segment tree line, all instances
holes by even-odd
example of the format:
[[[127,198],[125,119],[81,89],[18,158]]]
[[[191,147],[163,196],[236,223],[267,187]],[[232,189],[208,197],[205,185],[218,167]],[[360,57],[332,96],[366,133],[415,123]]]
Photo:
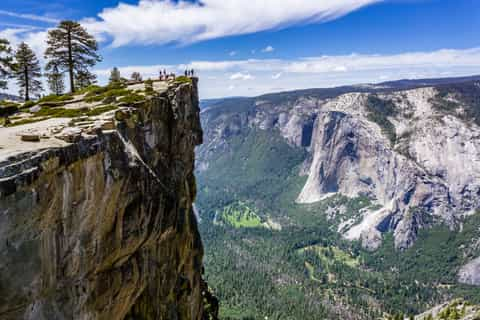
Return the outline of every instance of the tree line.
[[[60,95],[65,91],[65,74],[68,75],[70,93],[96,83],[96,76],[89,69],[102,60],[98,52],[98,42],[82,25],[75,21],[61,21],[58,26],[48,32],[47,48],[43,56],[47,61],[43,75],[39,59],[29,45],[22,41],[14,51],[7,39],[0,39],[0,89],[7,89],[9,79],[15,79],[19,89],[19,94],[28,102],[33,96],[39,96],[43,89],[41,77],[45,75],[50,90],[53,94]]]

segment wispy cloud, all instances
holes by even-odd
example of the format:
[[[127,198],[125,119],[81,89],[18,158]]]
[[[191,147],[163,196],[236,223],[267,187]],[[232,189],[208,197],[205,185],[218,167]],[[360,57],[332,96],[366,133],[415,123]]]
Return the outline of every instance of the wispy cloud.
[[[276,80],[280,78],[282,75],[282,73],[280,72],[278,73],[274,73],[276,74],[272,75],[272,79]]]
[[[8,11],[4,10],[0,10],[0,15],[18,18],[27,20],[44,22],[51,23],[58,23],[59,21],[60,20],[51,17],[39,15],[31,14],[27,14]]]
[[[243,73],[239,72],[239,73],[232,74],[230,77],[230,80],[252,80],[255,78],[249,73]]]
[[[172,42],[189,43],[229,36],[253,33],[266,30],[279,29],[294,25],[325,22],[340,17],[360,8],[384,0],[331,0],[327,1],[311,0],[268,0],[256,1],[234,0],[204,0],[200,2],[165,0],[140,0],[139,4],[132,4],[120,3],[117,7],[105,9],[99,14],[97,19],[85,20],[89,29],[99,33],[108,33],[113,39],[113,47],[131,44],[162,44]]]
[[[18,46],[22,41],[28,44],[36,54],[38,58],[42,61],[43,57],[47,44],[46,45],[47,35],[47,31],[44,29],[40,31],[37,29],[28,26],[21,28],[10,28],[4,29],[0,31],[0,38],[8,39],[12,46]]]
[[[270,46],[268,46],[261,50],[263,53],[269,53],[274,51],[275,50],[274,47],[273,47],[269,45]]]
[[[44,29],[44,28],[27,24],[9,23],[0,21],[0,26],[11,28],[17,28],[34,30]]]
[[[256,59],[221,61],[193,61],[186,64],[163,66],[132,66],[120,68],[122,74],[129,76],[131,72],[136,71],[143,73],[144,77],[156,75],[160,69],[164,68],[170,71],[176,71],[179,75],[186,69],[195,69],[200,76],[200,91],[202,98],[209,98],[227,96],[232,94],[231,90],[235,89],[235,95],[257,95],[278,90],[311,88],[374,82],[406,78],[421,78],[470,75],[475,73],[480,74],[480,47],[462,50],[441,50],[429,52],[411,52],[389,55],[375,55],[355,54],[339,56],[331,56],[309,57],[294,59]],[[101,79],[107,79],[110,71],[106,69],[97,71]]]

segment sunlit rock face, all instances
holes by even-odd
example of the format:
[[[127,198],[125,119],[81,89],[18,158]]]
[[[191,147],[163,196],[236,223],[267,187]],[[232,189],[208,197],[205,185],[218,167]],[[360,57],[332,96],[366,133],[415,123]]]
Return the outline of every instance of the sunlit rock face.
[[[463,216],[472,213],[480,207],[480,200],[474,195],[480,193],[480,128],[472,123],[467,123],[452,115],[444,115],[433,107],[437,91],[432,87],[378,95],[380,103],[391,103],[396,112],[387,118],[393,125],[395,141],[391,141],[380,123],[374,123],[367,107],[369,95],[356,93],[343,95],[326,103],[318,113],[312,137],[312,158],[306,183],[297,200],[301,203],[310,203],[318,201],[332,193],[339,193],[351,197],[365,195],[375,200],[383,207],[379,210],[366,213],[360,223],[353,226],[344,234],[347,239],[360,240],[366,248],[376,249],[382,242],[381,232],[393,231],[397,249],[409,248],[414,242],[420,229],[436,223],[443,223],[453,228],[458,227]],[[457,109],[462,107],[460,102],[452,100]]]
[[[202,293],[206,287],[201,277],[203,249],[192,207],[196,192],[194,174],[194,147],[202,142],[196,82],[172,86],[133,108],[117,114],[113,130],[99,130],[94,134],[85,134],[75,143],[61,142],[57,148],[39,143],[38,148],[2,157],[0,166],[0,319],[83,319],[202,319],[204,312]]]
[[[480,257],[477,258],[468,263],[459,270],[458,277],[459,282],[464,284],[480,286]]]
[[[366,196],[375,204],[376,209],[360,211],[358,217],[341,217],[342,223],[338,231],[347,239],[360,241],[365,248],[375,250],[382,244],[384,233],[393,233],[396,249],[403,250],[411,247],[416,241],[419,231],[440,224],[448,225],[452,230],[459,230],[465,217],[480,210],[480,126],[475,116],[480,95],[480,82],[476,80],[454,84],[436,85],[415,85],[406,89],[386,86],[370,87],[361,86],[344,88],[316,89],[274,94],[248,99],[227,100],[202,111],[202,119],[205,132],[205,143],[199,148],[198,171],[206,170],[213,155],[223,152],[229,152],[229,138],[245,136],[249,129],[261,130],[283,137],[287,143],[306,152],[306,158],[298,173],[307,179],[296,199],[298,204],[310,204],[319,202],[338,193],[351,198]]]

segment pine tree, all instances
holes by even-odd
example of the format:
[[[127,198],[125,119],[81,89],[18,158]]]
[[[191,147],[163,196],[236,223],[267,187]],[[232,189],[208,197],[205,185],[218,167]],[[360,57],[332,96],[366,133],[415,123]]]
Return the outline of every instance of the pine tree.
[[[97,81],[97,76],[89,71],[90,70],[84,69],[86,70],[81,70],[76,73],[75,78],[75,84],[76,88],[81,89],[85,88],[96,83]]]
[[[39,61],[34,52],[30,48],[27,44],[21,43],[18,48],[15,55],[15,61],[13,69],[13,76],[17,79],[17,83],[20,89],[20,95],[24,97],[25,101],[29,101],[32,94],[38,93],[42,90],[42,86],[41,82],[37,79],[41,77],[41,70]]]
[[[60,72],[57,66],[53,66],[51,72],[47,74],[47,79],[50,91],[54,94],[59,95],[63,94],[65,90],[64,77],[63,73]]]
[[[4,39],[0,39],[0,89],[7,89],[7,83],[6,79],[10,77],[11,75],[12,62],[13,58],[11,54],[12,52],[10,45],[8,40]]]
[[[45,53],[45,58],[49,60],[46,67],[48,71],[56,64],[62,72],[68,72],[70,83],[70,91],[75,93],[75,79],[77,74],[85,71],[90,67],[94,66],[97,62],[101,61],[101,57],[97,54],[98,46],[97,42],[94,37],[87,32],[78,22],[72,21],[63,21],[54,29],[49,31],[47,43],[48,47]]]
[[[131,76],[131,79],[135,81],[140,82],[142,81],[142,77],[140,73],[138,72],[133,72]]]
[[[121,82],[121,76],[120,72],[117,67],[114,67],[111,72],[110,78],[109,79],[110,83],[117,83]]]

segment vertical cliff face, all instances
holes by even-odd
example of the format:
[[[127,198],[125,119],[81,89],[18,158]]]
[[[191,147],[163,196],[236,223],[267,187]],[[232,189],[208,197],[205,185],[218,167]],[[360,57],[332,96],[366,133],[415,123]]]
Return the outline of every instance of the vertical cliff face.
[[[360,241],[364,247],[375,251],[382,243],[384,233],[393,233],[396,248],[402,250],[409,248],[415,243],[420,230],[443,224],[454,230],[460,230],[464,220],[480,210],[480,151],[479,82],[475,80],[442,86],[414,87],[407,90],[387,86],[371,87],[362,87],[323,89],[274,94],[250,99],[226,100],[202,111],[206,142],[199,149],[199,172],[206,172],[217,160],[216,155],[221,152],[237,155],[242,149],[236,149],[234,137],[244,138],[251,129],[271,132],[271,136],[279,135],[292,146],[306,151],[306,158],[298,173],[308,178],[295,201],[300,204],[324,203],[335,194],[352,198],[367,197],[376,205],[347,215],[340,205],[333,215],[326,214],[333,227],[347,239]]]
[[[19,153],[2,150],[0,171],[0,319],[203,319],[205,286],[201,277],[203,249],[192,208],[196,192],[194,174],[194,147],[202,142],[196,82],[192,84],[176,84],[132,107],[121,107],[115,114],[115,125],[110,128],[76,135],[72,144],[52,137],[44,142],[21,142],[18,137]],[[47,127],[53,124],[53,119],[41,123]]]

